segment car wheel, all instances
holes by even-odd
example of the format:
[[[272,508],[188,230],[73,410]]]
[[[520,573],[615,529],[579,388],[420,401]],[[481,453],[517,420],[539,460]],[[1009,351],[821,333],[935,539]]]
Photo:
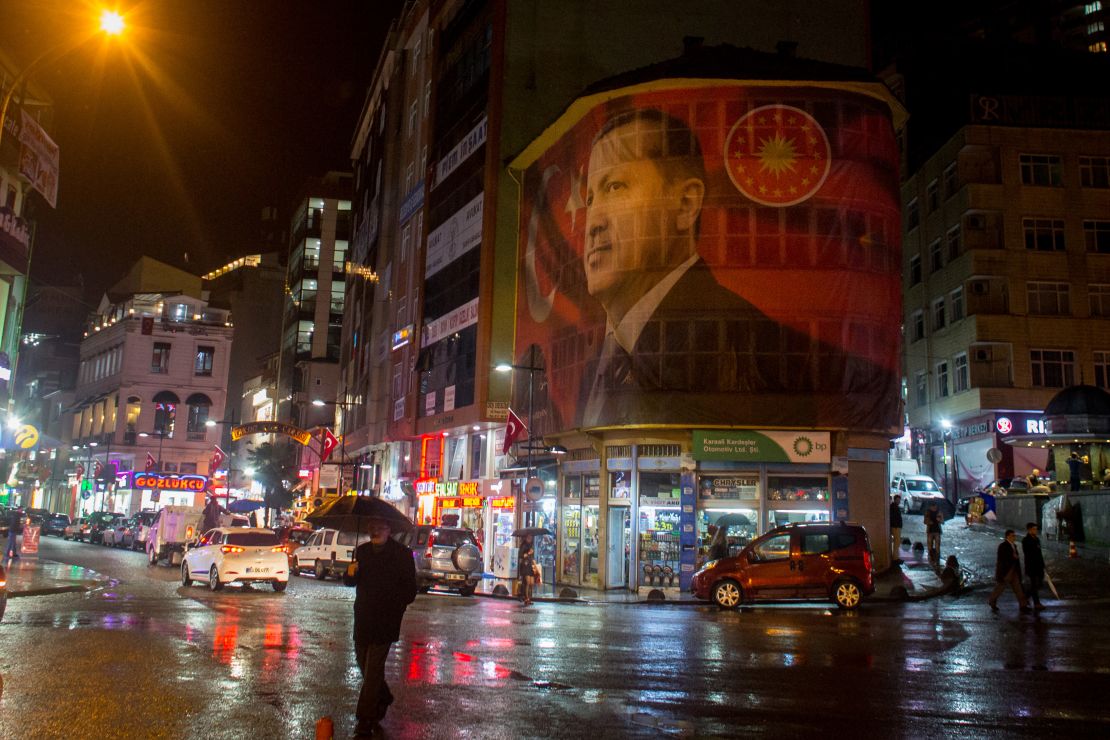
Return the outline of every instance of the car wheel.
[[[314,564],[314,575],[317,580],[324,581],[327,577],[326,567],[324,561],[317,559]]]
[[[148,565],[153,566],[157,566],[158,559],[156,551],[152,548],[153,549],[148,550]]]
[[[274,591],[280,593],[285,591],[287,587],[287,582],[279,581],[273,581],[271,585]]]
[[[741,588],[738,583],[730,579],[725,579],[714,586],[712,594],[713,600],[719,607],[730,609],[739,606],[742,601],[742,593]]]
[[[224,583],[220,582],[217,568],[214,564],[210,569],[209,578],[209,587],[211,591],[219,591],[224,587]]]
[[[189,587],[192,583],[192,579],[190,578],[188,565],[186,560],[182,562],[181,576],[182,586]]]
[[[465,586],[459,589],[459,595],[467,597],[472,596],[475,592],[476,586]]]
[[[844,579],[837,582],[834,586],[833,598],[839,608],[847,610],[854,609],[858,607],[862,598],[862,593],[858,584],[854,580]]]

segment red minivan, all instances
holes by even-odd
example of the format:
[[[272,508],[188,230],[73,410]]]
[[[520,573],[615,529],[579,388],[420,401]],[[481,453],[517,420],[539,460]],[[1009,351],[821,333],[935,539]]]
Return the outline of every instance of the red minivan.
[[[863,597],[874,592],[873,558],[868,536],[861,525],[836,522],[792,524],[773,529],[750,543],[738,555],[710,562],[693,576],[691,590],[697,598],[712,601],[725,608],[731,608],[747,602],[769,600],[831,600],[843,609],[855,609]]]

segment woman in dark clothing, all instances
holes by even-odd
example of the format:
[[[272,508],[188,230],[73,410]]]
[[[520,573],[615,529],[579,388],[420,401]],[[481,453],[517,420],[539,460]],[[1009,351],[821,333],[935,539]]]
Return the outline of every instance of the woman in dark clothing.
[[[728,557],[728,544],[725,527],[718,527],[711,541],[708,553],[708,560],[717,560]]]
[[[525,606],[532,604],[532,591],[534,578],[535,556],[532,535],[524,536],[518,552],[518,576],[521,580],[521,599]]]

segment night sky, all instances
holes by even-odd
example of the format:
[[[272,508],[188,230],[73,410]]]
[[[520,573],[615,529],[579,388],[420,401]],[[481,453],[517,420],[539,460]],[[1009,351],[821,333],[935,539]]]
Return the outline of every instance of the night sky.
[[[92,301],[144,253],[201,273],[235,256],[256,251],[261,208],[276,203],[287,221],[291,200],[307,179],[333,169],[348,169],[350,144],[368,83],[399,0],[139,0],[123,6],[130,28],[122,38],[107,44],[97,37],[38,69],[34,77],[54,98],[56,114],[52,133],[62,152],[58,204],[54,211],[38,195],[28,216],[38,222],[31,274],[36,283],[71,284],[82,276]],[[40,53],[88,29],[95,12],[86,0],[1,0],[0,5],[0,44],[19,65],[27,65]]]

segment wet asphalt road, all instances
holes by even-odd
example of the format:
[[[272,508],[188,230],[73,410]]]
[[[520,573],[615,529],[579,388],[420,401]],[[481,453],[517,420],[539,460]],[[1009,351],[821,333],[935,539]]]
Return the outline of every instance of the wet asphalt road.
[[[387,672],[399,700],[384,724],[386,738],[660,737],[795,737],[818,730],[842,736],[910,737],[1107,736],[1110,731],[1110,600],[1096,598],[1057,605],[1038,618],[1018,616],[1011,596],[1000,616],[991,615],[980,592],[913,604],[873,604],[854,614],[817,606],[761,607],[740,613],[707,608],[541,604],[528,609],[500,600],[422,594],[410,610]],[[349,639],[352,591],[334,583],[296,577],[284,595],[264,587],[211,593],[201,587],[181,588],[176,568],[148,568],[140,554],[51,539],[42,541],[42,556],[95,569],[115,580],[94,592],[12,599],[0,630],[0,738],[224,738],[311,738],[317,718],[332,715],[338,737],[349,737],[358,682]]]

